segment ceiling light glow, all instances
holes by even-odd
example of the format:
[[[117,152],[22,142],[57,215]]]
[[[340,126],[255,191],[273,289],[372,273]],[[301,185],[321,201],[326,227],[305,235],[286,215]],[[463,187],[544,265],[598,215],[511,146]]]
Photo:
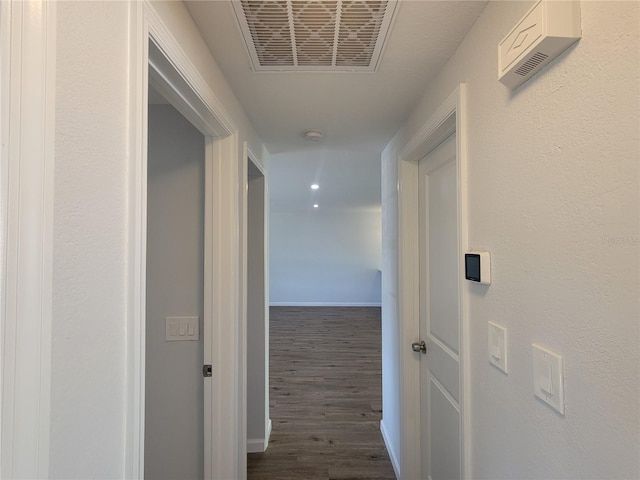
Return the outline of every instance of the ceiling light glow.
[[[313,207],[315,208],[319,208],[319,205],[318,204],[314,204]]]
[[[317,184],[313,184],[309,187],[313,190],[317,190],[319,189],[319,185]]]

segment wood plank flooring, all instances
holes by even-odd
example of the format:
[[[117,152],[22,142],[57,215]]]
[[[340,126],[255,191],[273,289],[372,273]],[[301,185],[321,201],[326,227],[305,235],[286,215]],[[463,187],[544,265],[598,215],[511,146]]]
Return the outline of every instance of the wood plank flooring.
[[[351,479],[390,480],[396,478],[379,430],[381,414],[381,340],[380,309],[373,307],[270,307],[270,416],[272,420],[272,432],[269,446],[266,453],[248,455],[248,480],[331,479]]]

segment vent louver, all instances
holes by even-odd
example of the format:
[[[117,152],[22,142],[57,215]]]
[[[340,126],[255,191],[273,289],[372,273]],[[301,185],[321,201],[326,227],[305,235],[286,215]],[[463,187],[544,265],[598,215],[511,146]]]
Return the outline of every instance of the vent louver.
[[[538,52],[537,52],[518,68],[515,73],[522,76],[526,76],[548,58],[548,55]]]
[[[376,71],[396,6],[397,0],[233,0],[233,6],[255,71]]]

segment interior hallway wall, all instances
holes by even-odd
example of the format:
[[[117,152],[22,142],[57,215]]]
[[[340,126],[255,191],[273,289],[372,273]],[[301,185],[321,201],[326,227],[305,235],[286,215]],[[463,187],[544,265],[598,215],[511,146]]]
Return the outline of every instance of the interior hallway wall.
[[[204,136],[171,105],[149,105],[148,177],[146,352],[145,476],[151,479],[201,479],[204,475],[204,387],[202,373],[203,358],[204,256]],[[198,316],[200,341],[165,341],[166,329],[165,317]]]
[[[56,103],[54,236],[50,462],[50,477],[64,479],[109,478],[114,479],[131,478],[137,446],[134,441],[136,407],[133,394],[135,352],[132,340],[135,326],[132,321],[131,249],[132,215],[129,190],[137,153],[134,145],[136,97],[129,74],[136,69],[136,45],[142,34],[136,15],[143,3],[137,1],[91,2],[59,1],[57,5]],[[238,166],[244,140],[266,169],[268,154],[207,48],[183,2],[150,2],[160,17],[237,127],[238,157],[228,159]],[[237,197],[225,196],[224,203],[231,212],[239,210]],[[225,172],[224,183],[239,186],[239,178]],[[225,230],[232,232],[239,227],[231,215]],[[240,444],[234,432],[226,432],[235,446]],[[237,464],[238,458],[224,458],[225,465]]]
[[[397,318],[398,296],[397,156],[400,150],[461,82],[468,84],[468,204],[470,248],[492,252],[492,286],[466,285],[470,292],[471,436],[472,478],[638,478],[640,441],[639,268],[640,127],[638,101],[640,94],[639,26],[640,8],[638,2],[581,2],[583,39],[514,93],[497,81],[497,45],[531,6],[532,2],[490,2],[437,79],[428,86],[422,100],[383,154],[383,287],[384,383],[383,416],[391,449],[397,452],[400,447],[398,361],[409,345],[398,345],[398,324],[415,320]],[[566,414],[561,416],[533,396],[531,343],[538,343],[565,357]],[[487,321],[494,321],[508,328],[509,375],[505,375],[487,363]]]
[[[126,425],[127,299],[127,245],[129,128],[127,124],[129,79],[125,73],[129,67],[129,5],[125,2],[57,2],[57,40],[55,110],[56,121],[54,190],[53,301],[51,387],[51,424],[49,462],[50,477],[55,479],[124,478]]]
[[[270,212],[270,305],[380,305],[381,285],[381,211],[347,210],[315,210],[311,208],[306,211],[284,212]]]

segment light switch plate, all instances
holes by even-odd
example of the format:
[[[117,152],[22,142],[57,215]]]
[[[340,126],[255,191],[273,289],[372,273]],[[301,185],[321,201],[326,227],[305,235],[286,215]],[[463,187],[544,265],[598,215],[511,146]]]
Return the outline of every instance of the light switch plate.
[[[507,340],[507,333],[506,328],[489,321],[488,324],[488,358],[490,363],[508,375]]]
[[[534,392],[535,396],[542,400],[563,415],[565,414],[564,385],[563,357],[547,349],[536,344],[532,345]]]
[[[165,341],[199,341],[199,317],[166,317],[166,334]]]

